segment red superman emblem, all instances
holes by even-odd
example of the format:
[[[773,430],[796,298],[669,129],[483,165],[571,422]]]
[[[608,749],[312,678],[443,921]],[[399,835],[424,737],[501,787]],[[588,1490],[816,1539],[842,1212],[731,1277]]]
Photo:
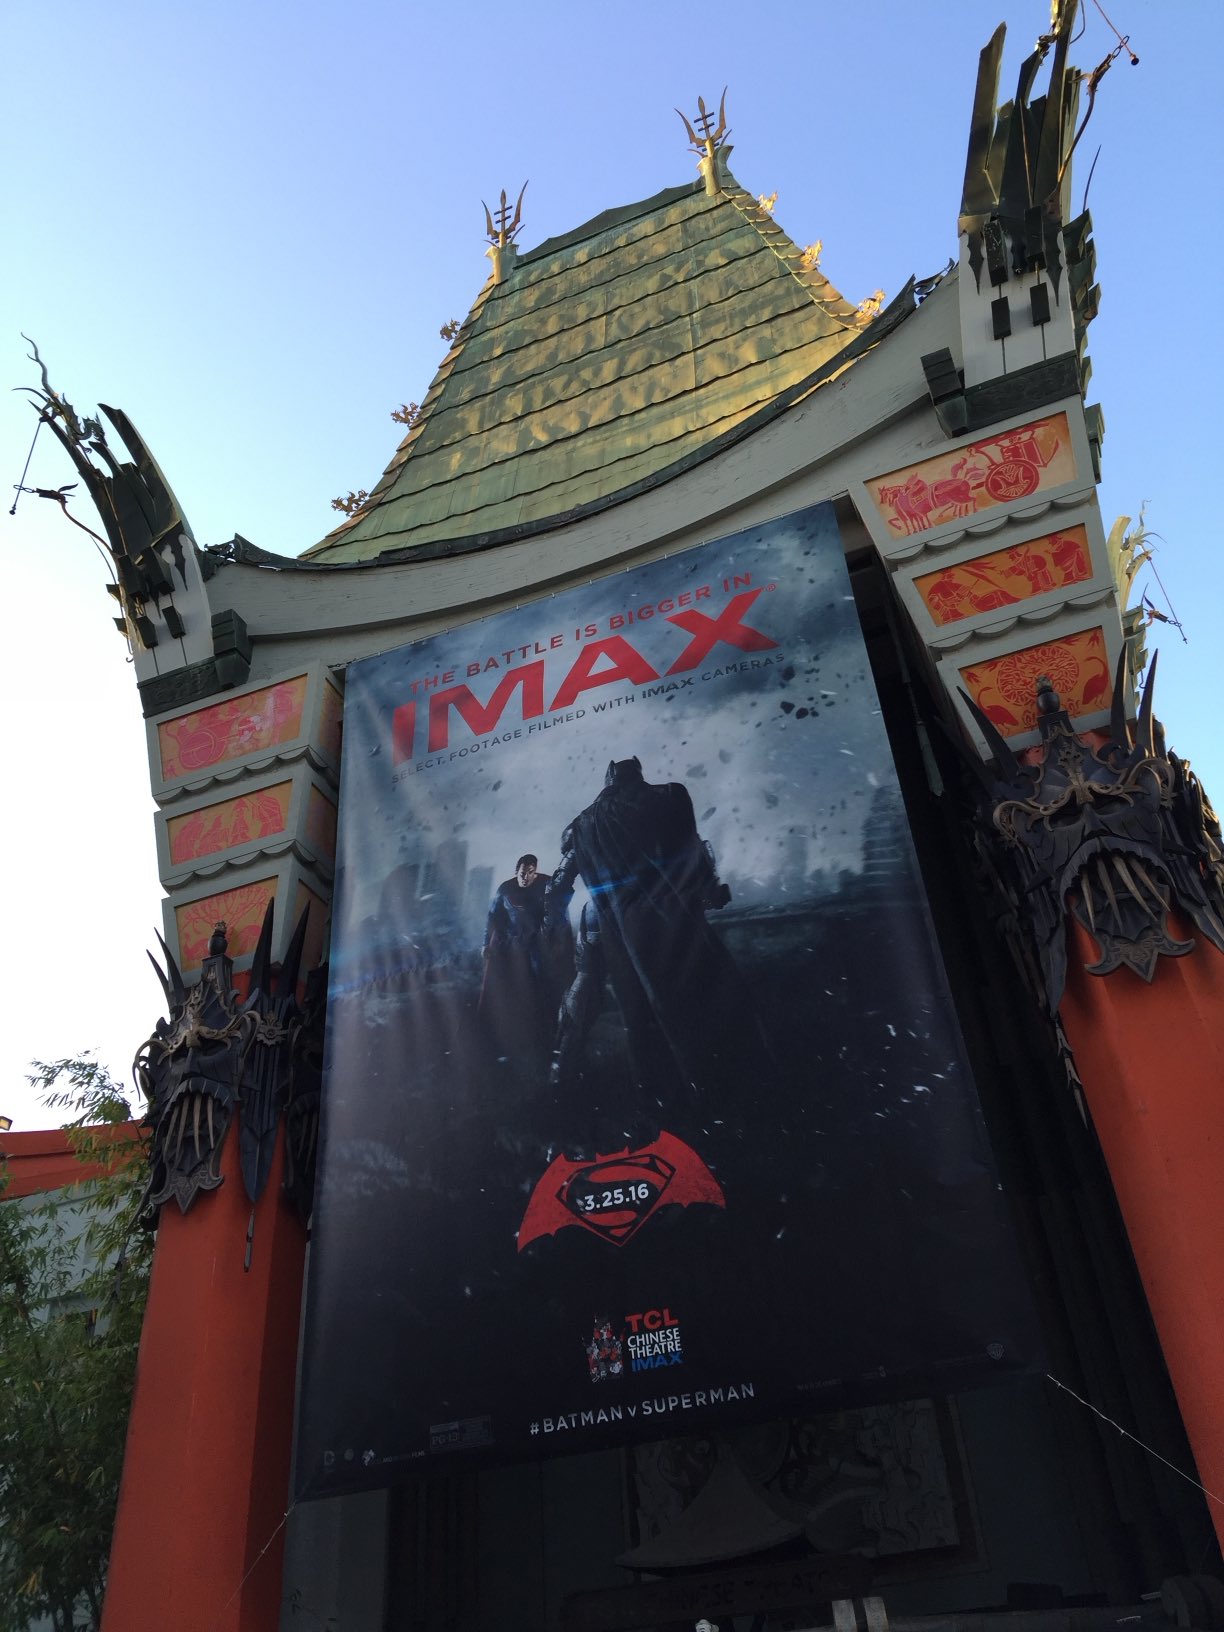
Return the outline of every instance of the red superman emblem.
[[[554,1159],[535,1187],[518,1233],[519,1251],[532,1240],[578,1224],[617,1246],[630,1239],[661,1206],[701,1203],[725,1208],[724,1195],[712,1172],[693,1149],[665,1130],[650,1146],[598,1156],[593,1160],[575,1160],[561,1155]]]

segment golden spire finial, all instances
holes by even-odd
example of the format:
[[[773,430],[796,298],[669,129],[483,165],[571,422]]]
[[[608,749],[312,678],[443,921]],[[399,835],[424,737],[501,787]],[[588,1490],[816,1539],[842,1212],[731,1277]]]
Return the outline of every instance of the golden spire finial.
[[[501,190],[499,204],[494,216],[482,199],[486,221],[486,233],[490,247],[485,251],[492,263],[494,284],[500,284],[513,264],[516,253],[515,237],[521,227],[521,207],[527,184],[526,180],[511,213],[505,189]]]
[[[496,214],[496,225],[487,204],[483,204],[486,220],[486,234],[491,244],[502,249],[512,243],[521,225],[521,206],[526,187],[528,183],[524,183],[514,207],[512,217],[507,201],[506,191],[502,189],[498,208]]]
[[[691,150],[699,155],[698,169],[704,181],[706,193],[713,197],[721,191],[720,169],[731,150],[725,139],[729,134],[725,112],[726,88],[724,86],[716,126],[713,114],[707,108],[703,97],[699,96],[696,129],[680,109],[675,110],[681,118],[689,137]]]

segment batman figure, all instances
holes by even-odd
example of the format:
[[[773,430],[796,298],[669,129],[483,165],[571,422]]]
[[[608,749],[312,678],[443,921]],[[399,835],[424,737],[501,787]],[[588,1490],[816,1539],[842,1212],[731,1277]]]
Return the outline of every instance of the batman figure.
[[[763,1043],[740,974],[705,914],[728,903],[731,890],[719,880],[711,848],[698,834],[691,797],[683,783],[648,784],[637,758],[609,763],[603,789],[563,832],[561,861],[548,886],[548,921],[563,919],[577,879],[588,889],[577,936],[575,977],[562,999],[551,1076],[563,1099],[590,1067],[591,1039],[609,982],[624,1022],[631,1084],[623,1119],[657,1125],[661,1112],[669,1128],[718,1119],[719,1101],[741,1099],[744,1086],[733,1081],[741,1071],[762,1065]]]

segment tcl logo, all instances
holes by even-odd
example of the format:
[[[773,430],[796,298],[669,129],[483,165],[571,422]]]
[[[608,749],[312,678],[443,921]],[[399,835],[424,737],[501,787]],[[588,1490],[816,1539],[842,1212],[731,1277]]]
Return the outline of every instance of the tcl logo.
[[[660,1310],[654,1309],[639,1313],[626,1315],[625,1319],[631,1333],[637,1333],[642,1330],[655,1331],[665,1328],[679,1326],[679,1321],[672,1315],[667,1307]]]

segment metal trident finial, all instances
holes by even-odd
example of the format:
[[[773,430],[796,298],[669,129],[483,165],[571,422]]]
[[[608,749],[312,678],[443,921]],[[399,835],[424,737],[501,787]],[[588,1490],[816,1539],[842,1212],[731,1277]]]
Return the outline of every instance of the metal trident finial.
[[[489,242],[496,247],[504,248],[513,241],[521,225],[521,205],[527,184],[526,180],[514,206],[512,219],[504,188],[500,194],[500,202],[496,214],[496,223],[486,203],[482,200],[486,218],[486,232]]]
[[[680,109],[675,110],[684,123],[693,151],[704,157],[712,158],[729,133],[725,113],[726,86],[724,88],[719,109],[717,126],[711,129],[714,124],[714,116],[707,108],[703,98],[699,96],[698,101],[697,130]]]

